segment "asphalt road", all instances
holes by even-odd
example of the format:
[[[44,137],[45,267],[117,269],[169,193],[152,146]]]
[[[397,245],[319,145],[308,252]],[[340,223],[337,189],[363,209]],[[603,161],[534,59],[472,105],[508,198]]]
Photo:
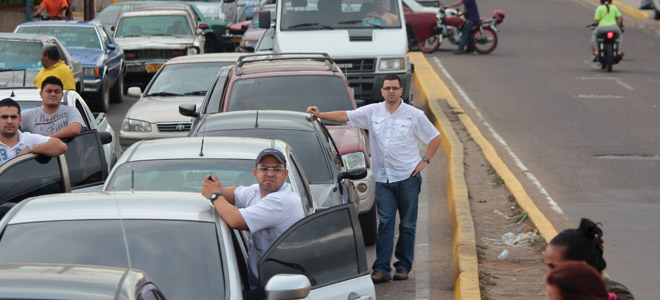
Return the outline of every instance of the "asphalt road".
[[[446,42],[439,51],[427,57],[469,114],[523,183],[537,204],[559,230],[578,225],[581,216],[603,223],[607,273],[614,279],[627,285],[638,299],[659,299],[660,291],[655,272],[660,266],[656,251],[660,246],[660,188],[660,106],[656,90],[660,81],[660,64],[657,53],[660,43],[656,22],[640,22],[627,17],[623,44],[624,60],[608,74],[592,63],[588,47],[591,31],[584,26],[592,22],[595,7],[592,1],[574,0],[493,0],[479,2],[482,17],[489,16],[494,9],[502,9],[507,16],[498,33],[500,38],[497,49],[491,55],[451,55],[455,47]],[[557,203],[564,215],[552,209],[552,202]],[[549,195],[540,193],[540,187],[545,189]],[[539,180],[536,185],[529,177]]]

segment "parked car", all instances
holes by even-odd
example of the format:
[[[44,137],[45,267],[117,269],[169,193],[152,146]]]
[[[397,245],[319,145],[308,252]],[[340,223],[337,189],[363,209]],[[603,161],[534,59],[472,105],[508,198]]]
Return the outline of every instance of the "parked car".
[[[124,74],[125,70],[123,50],[117,46],[112,37],[108,34],[103,26],[97,23],[70,21],[65,22],[59,21],[26,22],[17,26],[14,32],[19,33],[30,33],[47,34],[57,37],[71,55],[73,59],[81,63],[84,77],[82,94],[86,96],[89,105],[94,111],[107,112],[109,108],[110,102],[120,103],[123,99]]]
[[[74,91],[65,90],[62,104],[76,107],[80,111],[84,121],[84,128],[77,137],[62,139],[67,145],[67,151],[58,157],[49,157],[33,154],[25,154],[8,161],[0,167],[0,204],[7,202],[18,202],[29,197],[40,195],[63,192],[100,185],[104,182],[116,158],[114,132],[104,113],[92,113],[81,96]],[[42,105],[37,88],[23,88],[0,89],[0,99],[10,97],[19,103],[22,110]]]
[[[291,146],[297,154],[307,178],[313,195],[321,207],[330,207],[345,203],[359,204],[359,197],[352,180],[363,179],[367,174],[366,168],[355,168],[350,170],[346,167],[330,134],[320,120],[311,118],[309,114],[301,112],[269,110],[250,111],[252,110],[207,115],[203,117],[194,129],[190,132],[190,136],[220,136],[270,138],[283,140]]]
[[[239,49],[242,52],[254,52],[257,43],[266,30],[259,27],[259,18],[253,18],[250,22],[246,27],[242,36]],[[276,7],[275,4],[269,4],[264,6],[258,11],[271,10],[271,18],[275,18],[275,11]]]
[[[0,33],[0,69],[17,69],[26,70],[23,82],[16,82],[16,79],[12,77],[5,77],[14,73],[2,73],[4,77],[0,77],[0,87],[17,86],[34,86],[33,81],[36,76],[42,68],[41,60],[41,56],[43,45],[47,43],[56,45],[61,55],[62,60],[66,63],[73,73],[77,92],[83,91],[83,72],[81,63],[73,59],[69,53],[56,37],[49,35],[21,33]]]
[[[198,25],[192,15],[186,10],[162,9],[164,10],[147,10],[126,12],[121,15],[115,28],[114,37],[116,41],[124,50],[126,60],[127,72],[126,77],[130,85],[144,87],[165,62],[172,57],[204,53],[204,39],[203,30],[208,28],[208,24],[202,23]]]
[[[251,20],[257,16],[257,11],[258,11],[261,4],[261,0],[237,0],[238,11],[238,15],[241,16],[245,16],[245,20]]]
[[[165,299],[162,293],[147,274],[139,270],[128,268],[118,268],[98,266],[59,264],[31,264],[22,263],[18,264],[0,264],[0,299],[51,299],[55,298],[66,299],[110,299],[121,300],[156,299]]]
[[[110,5],[105,8],[95,16],[94,20],[103,24],[109,32],[114,32],[112,28],[116,25],[120,15],[125,12],[131,11],[134,7],[141,6],[159,6],[171,4],[183,4],[188,5],[193,12],[198,23],[205,23],[209,25],[209,29],[204,29],[203,33],[206,39],[205,44],[205,53],[218,52],[234,52],[234,45],[231,36],[227,35],[227,28],[228,22],[225,18],[225,14],[216,10],[220,7],[232,4],[223,4],[223,1],[211,1],[207,2],[203,1],[139,1],[126,1],[124,2],[118,2]]]
[[[347,81],[342,72],[330,57],[325,54],[312,53],[308,54],[294,54],[281,53],[275,54],[242,56],[225,77],[219,77],[212,83],[199,111],[194,105],[186,104],[180,106],[180,113],[195,118],[192,128],[197,128],[196,123],[202,115],[212,113],[243,110],[268,109],[288,110],[304,112],[308,106],[315,105],[322,111],[345,110],[355,109],[357,105],[351,94]],[[375,203],[375,179],[370,169],[368,139],[364,130],[357,128],[350,128],[345,124],[324,121],[336,143],[345,165],[350,169],[362,167],[369,170],[366,178],[354,181],[360,196],[359,211],[366,244],[370,245],[375,243],[377,224]]]
[[[247,245],[240,231],[230,229],[210,202],[198,193],[164,192],[98,192],[89,193],[49,195],[33,198],[16,205],[0,221],[0,263],[73,264],[86,264],[124,268],[136,268],[149,274],[167,299],[245,299],[249,289],[247,274]],[[260,284],[256,291],[270,299],[375,299],[375,290],[369,274],[365,250],[353,204],[348,204],[309,214],[284,232],[265,253],[258,262]]]
[[[161,69],[154,76],[144,92],[138,87],[129,88],[128,95],[141,98],[133,104],[126,114],[119,134],[121,147],[126,147],[139,140],[187,136],[192,124],[191,118],[183,116],[178,113],[178,105],[186,103],[200,105],[215,74],[223,67],[233,65],[241,54],[237,53],[217,53],[189,56],[183,56],[174,58],[165,63]]]

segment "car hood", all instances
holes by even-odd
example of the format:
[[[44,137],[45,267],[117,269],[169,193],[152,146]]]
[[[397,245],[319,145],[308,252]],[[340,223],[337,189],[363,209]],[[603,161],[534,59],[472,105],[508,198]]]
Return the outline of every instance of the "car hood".
[[[73,59],[82,63],[83,64],[95,64],[102,55],[103,51],[99,49],[84,49],[76,48],[74,49],[67,49],[69,53]]]
[[[180,114],[178,108],[180,104],[195,104],[199,106],[203,100],[204,96],[181,96],[177,97],[153,97],[143,98],[134,104],[126,114],[126,118],[142,120],[152,122],[182,122],[191,121],[191,118]]]
[[[169,49],[177,49],[184,48],[194,43],[194,36],[183,37],[169,36],[142,36],[139,37],[116,38],[115,41],[123,50],[130,50],[150,48]]]
[[[338,126],[327,126],[328,130],[340,151],[340,154],[344,154],[353,152],[360,151],[367,153],[366,149],[366,145],[364,131],[358,128],[350,128],[345,125],[340,125]]]
[[[316,201],[321,208],[325,208],[335,206],[341,204],[342,200],[338,198],[339,192],[333,192],[334,184],[327,183],[327,184],[321,183],[323,184],[309,184],[313,196]]]

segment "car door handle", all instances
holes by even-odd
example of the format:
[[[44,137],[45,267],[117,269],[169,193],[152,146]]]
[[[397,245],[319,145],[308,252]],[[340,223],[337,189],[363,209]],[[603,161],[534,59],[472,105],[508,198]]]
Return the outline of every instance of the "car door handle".
[[[351,300],[372,300],[372,297],[369,295],[362,295],[364,296],[360,296],[357,298],[351,298]]]

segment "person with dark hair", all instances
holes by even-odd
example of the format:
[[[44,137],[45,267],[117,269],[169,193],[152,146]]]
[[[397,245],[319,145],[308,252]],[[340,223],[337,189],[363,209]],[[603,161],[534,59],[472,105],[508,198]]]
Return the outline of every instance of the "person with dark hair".
[[[621,27],[623,23],[623,17],[619,8],[612,4],[612,0],[600,0],[601,5],[596,8],[594,16],[594,20],[598,27],[594,30],[589,45],[594,56],[593,60],[597,61],[598,57],[597,40],[597,36],[605,32],[614,32],[618,34],[617,42],[619,46],[618,49],[620,52],[622,40],[622,34]]]
[[[599,227],[600,223],[595,223],[588,219],[581,219],[579,227],[575,229],[568,229],[561,232],[550,241],[545,251],[545,262],[551,272],[559,264],[566,261],[584,261],[602,274],[607,265],[603,255],[604,248],[603,233],[602,229]],[[615,293],[619,300],[634,300],[634,298],[629,290],[622,284],[612,280],[604,274],[602,276],[609,292]]]
[[[79,135],[84,125],[84,121],[80,113],[76,107],[61,105],[63,94],[62,82],[56,77],[50,76],[43,81],[40,94],[44,105],[27,110],[22,113],[23,120],[23,128],[25,131],[61,139]]]
[[[464,14],[466,21],[463,27],[460,41],[457,49],[453,54],[462,54],[471,52],[475,49],[468,45],[471,40],[470,32],[474,26],[479,25],[480,17],[476,0],[460,0],[456,2],[445,6],[444,6],[441,0],[439,3],[440,7],[448,8],[457,7],[463,5],[464,7]]]
[[[422,182],[421,171],[427,166],[440,145],[441,137],[439,132],[426,116],[423,111],[403,102],[401,98],[403,91],[400,78],[393,73],[384,77],[381,90],[384,102],[367,105],[351,111],[342,111],[320,112],[316,106],[309,106],[306,111],[321,119],[338,122],[348,122],[348,126],[368,129],[372,167],[376,181],[375,193],[377,214],[380,221],[378,229],[376,245],[377,257],[372,266],[373,271],[371,278],[374,283],[386,282],[390,280],[406,280],[413,265],[416,227],[418,210],[418,198]],[[400,217],[399,234],[395,252],[393,244],[397,209]],[[390,277],[392,252],[399,261],[394,263],[395,271],[394,277]],[[420,141],[429,145],[424,155],[421,159],[419,145]]]
[[[55,44],[49,43],[43,46],[42,51],[41,64],[42,62],[42,68],[33,81],[35,86],[41,89],[42,82],[48,77],[53,76],[57,77],[63,84],[64,89],[69,90],[76,90],[75,81],[72,71],[61,58],[59,50]]]
[[[599,273],[593,267],[582,261],[568,261],[559,264],[549,272],[546,278],[546,293],[549,300],[604,300],[617,299],[615,295],[608,293],[604,282]]]
[[[41,135],[21,132],[19,129],[22,119],[19,104],[10,98],[6,98],[0,101],[0,165],[15,157],[28,153],[35,153],[50,156],[58,156],[64,153],[67,148],[65,144],[58,139],[46,137]]]

